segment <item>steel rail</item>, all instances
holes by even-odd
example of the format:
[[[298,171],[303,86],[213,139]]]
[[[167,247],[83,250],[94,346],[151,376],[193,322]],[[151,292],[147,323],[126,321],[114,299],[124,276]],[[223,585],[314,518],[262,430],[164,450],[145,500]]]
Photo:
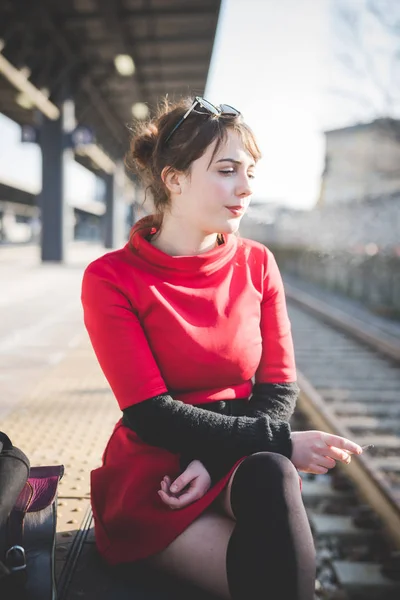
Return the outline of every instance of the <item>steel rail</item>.
[[[363,498],[381,518],[384,529],[397,548],[400,549],[400,506],[390,487],[378,471],[371,466],[369,457],[365,455],[353,455],[350,465],[343,465],[338,462],[338,467],[353,481]],[[298,384],[300,388],[299,400],[297,405],[299,409],[317,429],[348,438],[353,440],[354,436],[329,407],[319,393],[302,373],[298,371]]]
[[[366,344],[398,362],[400,362],[400,343],[396,343],[375,326],[346,313],[337,307],[331,305],[327,306],[323,301],[314,297],[310,294],[298,289],[294,286],[285,283],[285,290],[287,299],[292,302],[314,314],[319,316],[326,322],[342,329]]]
[[[349,465],[338,464],[338,468],[352,480],[363,498],[381,518],[384,529],[397,548],[400,549],[400,505],[387,481],[378,470],[371,465],[370,457],[366,454],[359,456],[354,455]],[[374,326],[346,313],[337,307],[327,306],[324,302],[293,286],[285,284],[286,295],[289,301],[308,311],[334,327],[343,330],[374,349],[379,351],[397,362],[400,361],[400,347]],[[298,371],[298,382],[300,389],[298,407],[317,429],[354,440],[354,435],[328,405],[321,394],[313,387],[312,382],[307,379],[304,374]]]

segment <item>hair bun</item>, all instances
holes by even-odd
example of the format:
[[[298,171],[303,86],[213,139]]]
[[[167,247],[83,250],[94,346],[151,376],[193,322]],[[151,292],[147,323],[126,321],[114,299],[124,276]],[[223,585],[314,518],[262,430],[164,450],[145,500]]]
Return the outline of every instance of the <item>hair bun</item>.
[[[144,169],[148,168],[152,159],[158,136],[158,129],[154,123],[149,123],[132,139],[131,146],[131,157],[136,163],[140,169]]]

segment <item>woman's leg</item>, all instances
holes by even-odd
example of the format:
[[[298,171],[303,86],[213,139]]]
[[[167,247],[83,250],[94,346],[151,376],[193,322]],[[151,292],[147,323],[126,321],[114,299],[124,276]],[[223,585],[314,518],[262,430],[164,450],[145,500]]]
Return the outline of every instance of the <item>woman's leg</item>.
[[[145,562],[153,567],[163,570],[180,578],[185,579],[206,590],[226,600],[231,600],[226,573],[226,556],[229,540],[235,525],[234,521],[224,515],[217,513],[210,508],[199,517],[163,551],[149,558]]]
[[[293,600],[312,600],[314,596],[315,574],[315,551],[309,524],[301,497],[298,474],[291,461],[279,454],[263,452],[247,457],[238,467],[221,497],[220,502],[227,512],[235,517],[236,521],[227,549],[227,574],[231,600],[243,600],[249,598],[256,600],[283,598]]]

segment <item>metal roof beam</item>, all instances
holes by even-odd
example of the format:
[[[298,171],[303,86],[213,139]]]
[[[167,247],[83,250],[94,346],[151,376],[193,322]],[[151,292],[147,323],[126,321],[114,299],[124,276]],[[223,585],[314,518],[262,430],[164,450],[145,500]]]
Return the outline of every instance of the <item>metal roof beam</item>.
[[[167,91],[165,85],[160,84],[158,80],[154,80],[149,82],[149,90],[151,94],[158,93],[162,93]],[[170,80],[169,79],[167,86],[169,88],[179,88],[188,87],[187,78]],[[197,88],[203,90],[204,88],[204,82],[203,78],[191,81],[190,86],[191,89]],[[188,89],[187,91],[188,95],[192,92]]]
[[[142,44],[162,45],[166,45],[169,43],[209,43],[209,38],[203,32],[199,33],[194,31],[193,33],[189,33],[176,35],[168,35],[154,37],[144,36],[137,37],[132,34],[130,35],[130,39],[134,40],[135,46]],[[99,40],[95,40],[86,42],[85,46],[89,47],[96,47],[100,43]],[[108,38],[104,38],[103,43],[113,43],[113,39]]]
[[[129,54],[133,53],[133,57],[136,64],[135,78],[141,88],[140,92],[143,97],[144,93],[144,87],[145,83],[140,68],[140,59],[137,58],[136,54],[138,54],[136,40],[133,40],[126,28],[126,24],[120,17],[121,10],[119,0],[114,0],[111,2],[108,0],[96,0],[101,10],[101,16],[106,24],[108,32],[113,36],[113,43],[117,49],[116,39],[121,45],[121,54],[124,53]]]
[[[126,135],[123,134],[123,127],[120,122],[107,105],[103,99],[98,93],[90,80],[89,76],[85,76],[82,80],[81,84],[91,101],[95,110],[99,112],[104,120],[105,125],[114,138],[118,140],[119,144],[126,145]],[[48,29],[51,33],[54,41],[60,48],[66,57],[74,62],[78,62],[80,59],[72,49],[64,33],[54,22],[47,9],[45,8],[43,0],[41,0],[40,6],[42,10],[37,10],[37,4],[34,5],[34,12],[39,14],[42,22]]]
[[[200,68],[205,71],[207,70],[205,63],[205,59],[200,58],[182,57],[182,59],[178,56],[166,59],[161,66],[167,76],[170,69],[176,69],[177,67],[181,67],[186,70],[192,68],[196,69]],[[111,68],[108,62],[104,61],[96,66],[96,76],[93,77],[93,83],[97,86],[97,79],[101,78],[105,75],[112,80],[115,77],[120,77],[113,66]],[[153,68],[160,65],[159,60],[154,58],[146,58],[141,64],[141,69],[145,70],[148,68]]]
[[[126,20],[121,15],[125,12],[121,5],[121,0],[115,0],[111,3],[107,0],[96,0],[101,9],[103,18],[105,18],[109,31],[118,39],[122,39],[122,44],[126,53],[133,54],[133,59],[136,64],[135,78],[141,85],[139,96],[142,98],[146,98],[145,87],[145,80],[142,69],[142,63],[140,56],[139,48],[136,40],[127,26]],[[153,23],[149,21],[150,38],[155,35],[153,31]],[[162,66],[160,58],[156,57],[160,66]],[[146,89],[147,87],[147,79],[146,81]]]
[[[122,8],[118,12],[119,16],[125,20],[134,19],[140,17],[154,17],[158,18],[169,17],[189,17],[194,19],[206,15],[214,17],[217,13],[215,6],[206,6],[191,7],[187,5],[185,7],[179,8],[174,8],[162,9],[157,8],[151,9],[148,8],[133,10]],[[80,14],[75,12],[69,14],[64,12],[63,19],[69,22],[83,22],[92,20],[102,18],[102,12],[96,11],[91,12],[84,12]]]
[[[195,58],[188,56],[172,56],[165,58],[163,64],[166,68],[171,67],[181,66],[188,67],[192,66],[194,67],[201,66],[205,69],[208,67],[205,64],[205,58],[196,56]],[[149,58],[144,60],[143,59],[142,68],[151,67],[156,66],[154,65],[159,64],[158,61],[152,58]]]

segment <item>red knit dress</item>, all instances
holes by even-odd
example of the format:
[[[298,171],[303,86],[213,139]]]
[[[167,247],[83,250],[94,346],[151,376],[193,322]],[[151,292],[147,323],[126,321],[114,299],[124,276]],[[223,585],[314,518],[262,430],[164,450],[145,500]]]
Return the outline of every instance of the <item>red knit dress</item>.
[[[90,264],[84,274],[82,292],[85,324],[100,365],[112,389],[121,410],[156,395],[169,393],[174,399],[197,405],[220,400],[229,401],[250,396],[253,383],[283,383],[296,381],[293,347],[281,278],[273,254],[260,243],[224,233],[224,244],[200,255],[175,257],[164,253],[150,244],[146,238],[154,229],[137,230],[149,221],[145,217],[132,229],[131,240],[124,248],[107,254]],[[226,484],[236,465],[200,499],[180,510],[172,510],[162,502],[157,492],[164,474],[174,478],[180,474],[179,455],[145,443],[119,420],[104,452],[102,466],[91,473],[91,496],[97,545],[100,553],[110,565],[143,559],[165,548],[214,501]]]

